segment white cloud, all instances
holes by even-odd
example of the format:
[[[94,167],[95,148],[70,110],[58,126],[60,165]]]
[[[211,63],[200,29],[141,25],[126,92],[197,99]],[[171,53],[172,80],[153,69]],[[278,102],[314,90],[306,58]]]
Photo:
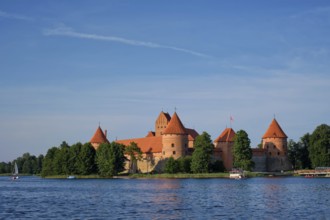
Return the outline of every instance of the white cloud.
[[[86,39],[104,41],[109,41],[116,42],[128,45],[145,47],[154,48],[168,49],[185,53],[201,57],[210,58],[211,56],[195,51],[183,48],[173,46],[169,46],[151,42],[147,42],[129,39],[124,38],[115,36],[107,36],[92,34],[82,33],[74,31],[72,28],[64,26],[63,26],[51,29],[45,29],[43,32],[44,35],[49,36],[63,36]]]
[[[34,19],[30,17],[22,15],[10,13],[5,12],[0,10],[0,17],[11,19],[21,20],[28,21],[33,21]]]

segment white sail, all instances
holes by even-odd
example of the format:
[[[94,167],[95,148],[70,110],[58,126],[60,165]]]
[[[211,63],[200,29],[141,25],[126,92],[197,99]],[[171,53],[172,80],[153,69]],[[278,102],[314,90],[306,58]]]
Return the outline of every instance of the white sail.
[[[18,167],[16,161],[15,164],[14,170],[15,168],[14,172],[14,175],[18,175]]]

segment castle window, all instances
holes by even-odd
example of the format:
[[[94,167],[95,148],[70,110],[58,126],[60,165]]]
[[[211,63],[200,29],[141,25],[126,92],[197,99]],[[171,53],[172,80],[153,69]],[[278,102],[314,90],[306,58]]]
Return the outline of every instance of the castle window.
[[[174,143],[173,144],[172,142],[171,147],[174,147]]]
[[[269,154],[270,157],[272,155],[270,151]]]
[[[177,154],[176,153],[176,151],[173,151],[173,155]]]
[[[273,149],[277,148],[275,147],[277,146],[273,145]]]
[[[165,151],[163,151],[163,155],[165,155]]]
[[[279,157],[280,153],[280,152],[278,152],[277,154]]]

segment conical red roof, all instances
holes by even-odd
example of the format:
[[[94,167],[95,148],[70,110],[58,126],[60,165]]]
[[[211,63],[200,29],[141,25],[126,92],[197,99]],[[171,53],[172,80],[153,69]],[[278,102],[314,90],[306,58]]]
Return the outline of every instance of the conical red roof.
[[[105,143],[109,142],[106,137],[101,128],[99,127],[101,126],[99,126],[93,136],[90,141],[92,143]]]
[[[264,139],[267,138],[287,138],[287,136],[282,129],[278,123],[275,118],[274,118],[271,123],[265,134],[264,134],[262,138]]]
[[[175,112],[172,117],[167,127],[164,131],[163,134],[187,134],[186,130],[177,114]]]
[[[235,131],[231,128],[226,128],[214,142],[233,142],[234,140],[235,135],[236,135]]]

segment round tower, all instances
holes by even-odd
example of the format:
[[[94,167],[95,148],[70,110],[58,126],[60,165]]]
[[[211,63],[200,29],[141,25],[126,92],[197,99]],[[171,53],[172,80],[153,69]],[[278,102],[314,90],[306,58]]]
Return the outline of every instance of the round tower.
[[[90,141],[91,145],[93,146],[96,151],[97,149],[98,148],[100,144],[105,143],[109,143],[108,139],[107,138],[107,130],[105,130],[104,134],[103,132],[100,126],[99,126],[93,136]]]
[[[266,167],[267,171],[271,172],[275,172],[287,170],[291,170],[292,166],[288,158],[287,153],[287,136],[282,129],[278,123],[275,118],[274,118],[271,123],[265,134],[263,135],[262,140],[262,146],[266,153]]]
[[[214,140],[215,152],[216,159],[222,159],[224,165],[227,171],[228,171],[232,170],[233,166],[233,152],[234,138],[236,134],[234,130],[231,128],[226,128],[220,135],[217,139]],[[220,151],[220,155],[217,154],[218,151]],[[221,156],[220,157],[220,158],[217,157]]]
[[[174,113],[167,127],[163,132],[162,137],[162,156],[165,158],[174,157],[172,158],[177,159],[187,154],[188,146],[188,135],[184,126],[176,113]]]
[[[262,139],[263,144],[263,149],[265,149],[268,157],[272,157],[285,156],[287,155],[287,136],[282,129],[278,123],[275,118],[274,118],[266,132],[263,136]]]

